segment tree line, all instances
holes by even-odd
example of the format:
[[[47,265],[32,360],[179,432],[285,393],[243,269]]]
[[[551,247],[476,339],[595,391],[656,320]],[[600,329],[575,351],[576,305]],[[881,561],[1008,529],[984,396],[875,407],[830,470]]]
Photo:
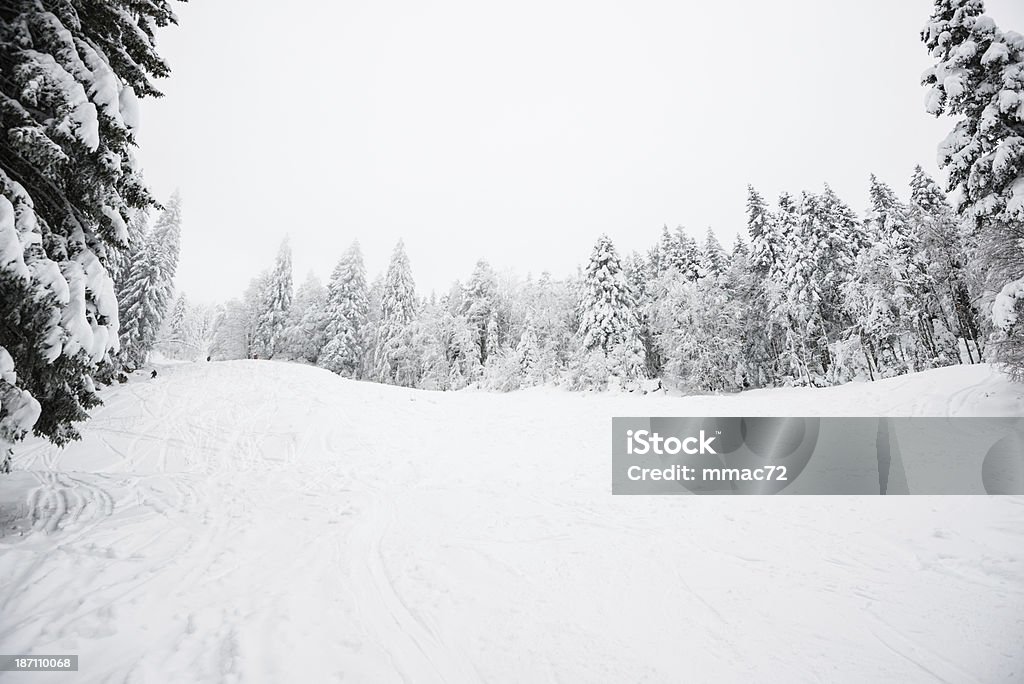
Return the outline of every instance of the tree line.
[[[980,312],[986,294],[986,272],[968,257],[978,248],[938,185],[919,166],[912,175],[908,202],[900,200],[890,186],[871,176],[868,210],[861,219],[830,189],[783,196],[771,207],[754,188],[748,188],[746,236],[726,250],[709,228],[701,244],[681,228],[665,229],[650,249],[621,257],[608,236],[598,238],[585,268],[565,279],[499,274],[482,259],[469,277],[439,296],[417,297],[404,244],[397,245],[386,273],[368,283],[360,247],[355,242],[337,263],[325,287],[312,273],[293,295],[290,247],[284,243],[273,267],[253,280],[244,297],[224,306],[213,327],[210,349],[215,358],[278,358],[316,364],[346,377],[430,389],[459,389],[470,385],[505,391],[538,384],[561,384],[572,388],[639,387],[643,379],[658,378],[687,391],[725,391],[784,385],[832,385],[856,379],[875,379],[947,365],[981,362],[992,326]]]

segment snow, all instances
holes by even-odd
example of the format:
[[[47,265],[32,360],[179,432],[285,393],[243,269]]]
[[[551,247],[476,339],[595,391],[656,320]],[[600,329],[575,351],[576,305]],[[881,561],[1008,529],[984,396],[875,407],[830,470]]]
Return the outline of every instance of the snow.
[[[0,449],[6,448],[8,440],[13,436],[20,436],[32,428],[38,419],[41,409],[40,404],[26,391],[16,388],[17,376],[14,360],[6,348],[0,346],[0,382],[5,383],[11,387],[6,388],[0,385],[0,410],[4,415],[0,422]],[[2,524],[2,516],[0,516],[0,524]]]
[[[91,151],[96,151],[99,147],[99,126],[97,109],[93,103],[89,101],[83,86],[50,55],[31,50],[27,50],[55,85],[63,91],[67,105],[70,110],[56,128],[66,135],[76,137]]]
[[[1010,186],[1010,196],[1006,204],[1006,211],[1009,216],[1018,218],[1024,216],[1024,174],[1012,182]]]
[[[1018,315],[1015,309],[1017,302],[1024,297],[1024,278],[1008,282],[1000,291],[993,302],[992,313],[993,324],[1000,329],[1007,330],[1017,322]]]
[[[109,219],[114,230],[116,239],[121,243],[127,243],[129,236],[127,224],[119,211],[108,205],[104,204],[101,208],[102,213]]]
[[[984,65],[988,65],[995,62],[1004,62],[1009,60],[1009,50],[1006,45],[997,42],[993,42],[983,55],[980,62]]]
[[[23,255],[24,247],[21,243],[16,227],[16,220],[14,207],[6,197],[0,195],[0,269],[10,276],[26,279],[31,275],[24,261]]]
[[[925,98],[925,108],[926,112],[933,115],[941,114],[944,101],[944,93],[942,89],[937,87],[933,87],[927,90]]]
[[[943,80],[943,87],[950,98],[956,98],[963,94],[964,90],[963,78],[958,74],[947,75]]]
[[[17,375],[13,359],[8,351],[4,347],[0,346],[0,380],[14,386],[17,381]]]
[[[975,34],[983,35],[990,34],[996,31],[997,25],[994,19],[987,15],[982,14],[975,19],[972,30]]]
[[[70,294],[62,312],[62,326],[68,335],[63,343],[63,355],[72,356],[83,350],[91,363],[98,363],[109,350],[117,350],[118,311],[113,282],[103,265],[93,252],[86,250],[79,253],[74,260],[63,262],[62,273]],[[86,299],[87,292],[92,294],[91,300]],[[103,317],[106,321],[100,322],[97,317]]]
[[[125,85],[121,90],[119,94],[119,102],[122,119],[127,127],[133,131],[137,131],[139,127],[141,119],[139,101],[133,87],[129,85]]]
[[[882,381],[821,389],[791,388],[706,397],[575,394],[542,387],[505,395],[472,391],[435,393],[350,381],[313,367],[264,361],[163,365],[153,381],[142,371],[125,384],[103,389],[105,404],[83,428],[83,440],[62,450],[32,439],[16,452],[14,474],[0,478],[0,652],[78,653],[83,667],[74,681],[277,682],[285,681],[464,682],[762,681],[784,676],[787,681],[1018,681],[1024,673],[1020,611],[1024,595],[1024,501],[1019,497],[613,497],[610,493],[610,417],[627,415],[1024,415],[1024,391],[987,366],[958,366]],[[67,681],[61,674],[32,673],[32,683]]]

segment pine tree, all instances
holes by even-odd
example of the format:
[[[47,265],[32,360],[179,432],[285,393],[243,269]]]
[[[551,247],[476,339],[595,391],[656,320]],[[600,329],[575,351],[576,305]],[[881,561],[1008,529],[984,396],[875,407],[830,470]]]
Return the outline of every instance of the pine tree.
[[[309,363],[317,363],[327,341],[326,332],[326,312],[327,290],[314,273],[310,272],[304,282],[297,288],[286,318],[285,328],[282,335],[284,353],[288,358]]]
[[[138,97],[159,95],[149,79],[168,75],[170,69],[154,49],[154,30],[175,21],[168,2],[161,0],[112,0],[102,3],[44,3],[20,1],[5,3],[0,15],[0,257],[0,469],[5,468],[9,445],[32,430],[60,445],[79,436],[73,425],[99,402],[91,379],[100,360],[117,349],[118,307],[108,268],[127,243],[130,211],[154,204],[144,186],[133,156]]]
[[[701,254],[702,260],[701,260],[703,275],[706,277],[718,278],[722,276],[727,266],[727,255],[719,240],[710,227],[706,231],[703,249]]]
[[[911,205],[914,212],[914,220],[921,224],[921,232],[927,254],[927,260],[937,292],[936,297],[945,326],[964,342],[964,350],[970,363],[981,362],[983,352],[981,341],[981,322],[972,297],[967,266],[968,245],[946,197],[937,184],[921,167],[916,166],[911,181]]]
[[[596,352],[611,360],[608,369],[611,374],[625,378],[634,378],[643,376],[644,355],[639,333],[639,324],[635,310],[635,300],[624,275],[614,245],[606,235],[602,235],[596,243],[586,270],[583,284],[579,335],[584,352]]]
[[[192,332],[190,328],[191,320],[189,303],[186,295],[182,293],[175,300],[166,319],[164,329],[159,337],[159,344],[160,350],[171,358],[178,359],[187,358],[192,352]]]
[[[492,346],[496,347],[498,342],[496,317],[497,313],[497,282],[495,274],[489,264],[479,259],[463,294],[462,312],[473,332],[481,365],[485,365]]]
[[[116,357],[117,364],[128,371],[142,366],[156,343],[165,316],[171,303],[174,288],[173,281],[176,272],[180,247],[181,213],[181,199],[176,193],[168,202],[154,225],[145,235],[140,246],[141,252],[128,270],[123,291],[119,297],[121,327],[120,334],[120,351]]]
[[[363,259],[358,242],[354,242],[346,252],[335,268],[328,286],[328,297],[326,314],[328,342],[319,365],[352,379],[361,377],[364,366],[368,339],[368,305],[369,296]]]
[[[413,366],[410,356],[413,351],[412,326],[416,312],[415,289],[408,258],[401,239],[396,246],[384,281],[380,307],[380,318],[376,333],[375,354],[375,377],[381,382],[392,384],[409,384],[407,370]]]
[[[752,266],[757,273],[766,274],[773,270],[779,260],[779,254],[781,247],[777,241],[772,220],[772,216],[763,198],[752,186],[748,185],[747,210],[747,228],[751,241]]]
[[[516,347],[516,355],[524,385],[537,385],[537,373],[540,353],[538,339],[532,322],[527,322]]]
[[[293,296],[292,262],[291,250],[287,238],[281,246],[273,269],[260,297],[255,334],[257,355],[269,359],[281,351],[286,323]]]
[[[786,195],[780,198],[779,223],[785,251],[778,266],[778,273],[771,275],[782,287],[772,293],[774,310],[786,331],[784,340],[785,360],[791,379],[804,384],[824,384],[831,364],[829,344],[844,325],[843,313],[832,293],[838,292],[852,271],[854,262],[848,251],[853,246],[847,236],[849,226],[843,227],[846,213],[833,205],[837,200],[827,191],[821,196],[806,192],[802,193],[796,205],[792,205]]]
[[[1024,104],[1024,39],[1016,32],[1002,32],[985,12],[982,0],[936,0],[931,18],[920,35],[936,65],[924,72],[921,83],[929,88],[925,109],[933,115],[959,117],[954,129],[939,146],[939,163],[949,173],[948,191],[958,193],[957,211],[973,224],[974,236],[996,282],[1005,292],[1018,291],[1024,284]],[[1024,329],[1004,326],[995,353],[1013,374],[1024,375],[1024,366],[1017,363],[1024,355]]]
[[[941,318],[939,301],[936,297],[934,282],[928,271],[929,258],[925,250],[921,224],[914,221],[911,207],[899,201],[892,189],[872,175],[870,188],[871,206],[865,224],[878,248],[877,254],[888,266],[888,273],[875,268],[880,273],[883,299],[890,312],[893,327],[889,332],[893,342],[892,354],[906,369],[917,371],[936,366],[953,363],[958,354],[955,344],[949,344],[949,340],[937,333],[936,320]]]
[[[682,227],[678,227],[674,232],[670,232],[665,225],[658,243],[652,254],[652,263],[656,274],[661,275],[671,270],[675,270],[690,280],[696,280],[700,275],[700,253],[695,240],[684,231]]]

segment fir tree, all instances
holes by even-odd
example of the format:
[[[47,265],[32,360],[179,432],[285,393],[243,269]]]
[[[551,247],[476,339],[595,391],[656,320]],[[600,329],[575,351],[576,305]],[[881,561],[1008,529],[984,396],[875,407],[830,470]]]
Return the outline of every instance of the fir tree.
[[[492,346],[497,348],[497,281],[494,273],[487,261],[479,260],[463,294],[462,312],[473,331],[481,365],[485,365]]]
[[[615,357],[609,369],[612,374],[627,378],[634,378],[643,375],[643,349],[639,334],[639,325],[634,307],[635,301],[622,270],[617,253],[612,242],[606,235],[602,235],[596,243],[586,270],[583,284],[579,333],[584,352],[597,352],[606,357]]]
[[[947,115],[958,119],[954,129],[939,146],[939,164],[949,172],[948,190],[958,193],[957,211],[973,223],[975,237],[999,290],[1018,291],[1024,282],[1024,108],[1024,39],[1016,32],[1002,32],[985,12],[982,0],[936,0],[931,18],[920,35],[936,65],[925,71],[921,82],[929,88],[925,109],[935,116]],[[1024,374],[1024,366],[1016,364],[1024,355],[1024,332],[1018,328],[1004,328],[997,346],[997,355],[1013,374]]]
[[[981,325],[971,292],[967,263],[968,245],[946,197],[937,184],[921,167],[916,166],[911,181],[911,203],[915,221],[921,224],[921,232],[925,245],[930,273],[935,284],[940,313],[948,330],[964,341],[964,350],[970,363],[980,362],[982,358]]]
[[[328,340],[320,365],[333,371],[351,378],[361,377],[365,361],[368,326],[368,303],[369,295],[362,255],[358,242],[354,242],[346,252],[335,268],[329,283],[326,318],[327,322],[326,332]]]
[[[390,384],[409,384],[408,370],[413,366],[410,357],[413,351],[412,324],[415,319],[416,305],[415,290],[409,262],[403,242],[399,241],[395,248],[383,285],[380,308],[380,318],[376,333],[375,354],[375,375],[378,381]]]
[[[260,294],[255,335],[257,353],[260,357],[270,359],[281,351],[286,323],[293,296],[292,261],[290,247],[286,238],[280,247],[275,265],[263,290]]]
[[[120,336],[120,351],[116,358],[117,364],[127,370],[134,370],[144,364],[157,341],[159,333],[173,296],[173,279],[176,272],[180,247],[181,213],[181,198],[174,194],[160,214],[155,224],[145,235],[140,246],[141,252],[128,270],[123,291],[119,298],[121,327]]]
[[[283,345],[286,355],[292,359],[309,363],[317,363],[327,341],[326,334],[326,312],[327,290],[314,273],[310,272],[305,280],[297,289],[287,315],[285,328],[283,334]]]
[[[190,309],[187,297],[183,292],[175,300],[166,319],[164,329],[159,339],[160,350],[171,358],[179,359],[184,358],[190,353],[190,347],[192,343],[192,333],[190,329]]]
[[[0,208],[0,400],[0,470],[6,467],[9,445],[32,430],[60,445],[79,436],[72,423],[83,420],[98,401],[92,378],[100,361],[118,348],[118,304],[108,269],[129,240],[128,221],[132,210],[155,204],[144,186],[133,153],[138,97],[159,94],[149,79],[168,75],[170,69],[154,49],[154,30],[175,21],[168,2],[161,0],[114,0],[102,3],[70,3],[8,2],[0,12]]]
[[[727,264],[727,255],[719,240],[709,226],[706,233],[703,248],[701,255],[702,259],[702,270],[705,277],[719,278],[725,271]]]
[[[779,253],[782,247],[777,242],[771,214],[763,198],[752,186],[748,185],[747,210],[747,229],[751,240],[752,268],[760,274],[767,274],[775,267],[779,259]]]

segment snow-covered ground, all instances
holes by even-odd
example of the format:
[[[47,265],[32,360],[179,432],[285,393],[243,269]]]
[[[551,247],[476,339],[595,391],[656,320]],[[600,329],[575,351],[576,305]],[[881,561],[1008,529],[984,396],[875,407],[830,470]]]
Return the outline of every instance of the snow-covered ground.
[[[433,393],[346,381],[320,369],[262,360],[164,366],[158,376],[103,390],[106,403],[83,428],[84,440],[61,451],[37,439],[19,449],[15,473],[0,480],[0,653],[81,654],[78,675],[0,673],[0,681],[293,682],[529,682],[734,681],[987,682],[1024,680],[1024,497],[613,497],[610,493],[610,417],[618,415],[1024,415],[1024,387],[1011,385],[987,366],[949,368],[880,382],[827,389],[768,390],[716,397],[581,395],[541,388],[502,396],[477,392]]]

